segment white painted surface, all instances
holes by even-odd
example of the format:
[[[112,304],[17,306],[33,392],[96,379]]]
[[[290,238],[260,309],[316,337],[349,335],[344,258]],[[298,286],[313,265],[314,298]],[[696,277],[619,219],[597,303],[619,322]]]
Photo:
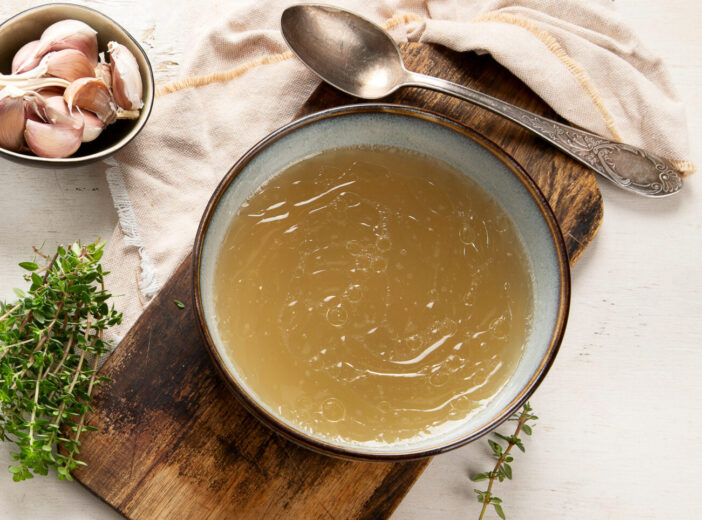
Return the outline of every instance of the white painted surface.
[[[573,295],[570,322],[562,349],[547,379],[531,400],[540,420],[524,454],[516,453],[514,480],[497,486],[496,493],[504,499],[507,518],[546,519],[674,519],[698,517],[702,501],[698,489],[698,448],[701,436],[702,362],[702,271],[699,266],[702,249],[702,212],[700,178],[692,177],[679,197],[666,200],[642,200],[601,182],[606,214],[600,233],[573,271]],[[105,182],[102,164],[71,171],[45,171],[16,166],[0,159],[0,297],[11,297],[11,288],[22,283],[16,263],[26,258],[32,246],[46,240],[49,247],[79,237],[85,240],[110,236],[116,220]],[[702,166],[702,33],[698,26],[702,9],[698,0],[618,0],[616,4],[651,48],[664,57],[688,111],[693,160]],[[476,518],[479,511],[467,474],[488,469],[491,461],[484,441],[436,458],[397,510],[394,520]],[[0,519],[112,519],[121,517],[78,484],[63,483],[47,477],[14,484],[3,469],[9,462],[9,446],[0,444]],[[159,79],[171,78],[179,55],[179,27],[192,24],[198,10],[184,3],[161,0],[91,0],[83,2],[111,15],[146,44]],[[0,5],[0,20],[41,1],[5,0]],[[217,5],[221,0],[207,0],[208,5]]]

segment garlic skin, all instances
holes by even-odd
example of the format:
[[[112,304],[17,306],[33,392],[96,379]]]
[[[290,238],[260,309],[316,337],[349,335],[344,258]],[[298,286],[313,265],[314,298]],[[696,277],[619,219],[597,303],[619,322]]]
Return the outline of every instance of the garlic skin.
[[[24,143],[24,129],[26,120],[24,103],[23,99],[24,93],[11,87],[7,87],[0,92],[0,147],[13,151],[19,151],[22,147]]]
[[[41,60],[41,57],[36,58],[32,58],[36,49],[40,43],[39,39],[29,42],[19,49],[13,58],[11,68],[11,73],[15,75],[22,64],[26,63],[26,70],[30,70],[36,67]]]
[[[69,19],[57,22],[48,27],[41,35],[39,42],[33,53],[18,66],[16,73],[21,73],[30,70],[33,59],[41,58],[50,52],[66,49],[74,49],[83,53],[89,60],[93,68],[97,65],[98,55],[97,32],[89,26],[83,22]]]
[[[24,132],[24,136],[29,147],[37,156],[48,158],[64,158],[76,153],[82,142],[83,127],[76,128],[70,125],[41,123],[30,120],[26,122],[26,128]]]
[[[91,78],[81,78],[71,83],[66,89],[64,93],[64,97],[70,112],[76,106],[94,113],[104,124],[111,124],[116,118],[116,109],[110,92],[106,85],[99,79]]]
[[[32,120],[38,122],[49,122],[46,113],[46,104],[45,100],[48,95],[62,95],[59,93],[55,93],[52,88],[47,92],[42,92],[41,94],[33,92],[25,93],[24,100],[25,116],[27,120]]]
[[[42,63],[46,63],[46,73],[51,76],[63,79],[71,82],[84,77],[95,77],[95,69],[91,64],[88,58],[80,51],[73,49],[66,49],[49,53],[42,59]]]
[[[107,86],[110,91],[112,90],[112,75],[111,68],[110,64],[102,61],[103,55],[101,52],[101,61],[95,69],[95,77],[103,82]]]
[[[142,100],[143,88],[142,81],[138,64],[134,56],[125,46],[115,42],[109,42],[108,47],[112,76],[112,90],[115,101],[120,108],[129,111],[141,109],[144,105]]]
[[[44,110],[44,105],[37,101],[41,98],[37,98],[31,101],[26,99],[23,101],[26,120],[32,120],[38,122],[46,122],[47,120]]]

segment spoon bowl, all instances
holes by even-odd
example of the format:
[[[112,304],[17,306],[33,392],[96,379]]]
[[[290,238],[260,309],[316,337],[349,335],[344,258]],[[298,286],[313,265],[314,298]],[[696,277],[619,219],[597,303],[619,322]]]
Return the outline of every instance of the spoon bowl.
[[[367,99],[377,99],[387,96],[399,88],[405,80],[407,72],[403,65],[401,53],[389,34],[371,22],[349,12],[326,6],[298,5],[287,9],[282,13],[281,24],[283,37],[296,55],[322,79],[338,89],[350,95]]]
[[[424,87],[461,98],[507,118],[535,134],[614,183],[621,188],[642,196],[657,197],[670,195],[682,189],[682,178],[669,162],[662,158],[633,146],[609,140],[595,134],[540,116],[488,95],[442,79],[409,71],[404,66],[401,53],[390,35],[374,23],[346,10],[324,5],[302,4],[288,7],[281,16],[282,35],[294,53],[315,73],[323,80],[349,95],[366,99],[383,98],[403,86]]]

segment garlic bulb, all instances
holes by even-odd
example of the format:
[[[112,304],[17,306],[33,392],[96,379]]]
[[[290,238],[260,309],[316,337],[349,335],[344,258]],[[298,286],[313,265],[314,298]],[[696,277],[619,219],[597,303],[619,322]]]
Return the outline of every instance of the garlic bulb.
[[[30,149],[38,156],[49,158],[64,158],[69,156],[76,152],[80,146],[82,142],[83,129],[82,125],[77,128],[69,124],[53,124],[41,123],[30,120],[26,122],[26,128],[24,133],[26,141]]]
[[[33,58],[35,50],[39,44],[39,40],[35,40],[29,42],[19,49],[13,58],[11,69],[12,74],[16,74],[21,65],[26,64],[26,70],[31,70],[39,64],[41,57]]]
[[[142,94],[142,82],[138,64],[132,53],[123,45],[113,42],[108,42],[108,51],[110,55],[110,60],[112,76],[112,91],[116,102],[119,107],[125,110],[138,110],[143,107]]]
[[[97,50],[97,32],[85,23],[77,20],[64,20],[55,23],[48,27],[42,34],[38,44],[31,55],[24,60],[18,67],[16,73],[21,73],[30,70],[32,61],[45,55],[50,52],[66,49],[74,49],[83,53],[88,59],[94,68],[97,64],[98,53]]]
[[[24,143],[23,133],[26,121],[24,103],[23,99],[24,93],[12,87],[6,87],[0,93],[0,147],[14,151],[19,151],[22,147]]]

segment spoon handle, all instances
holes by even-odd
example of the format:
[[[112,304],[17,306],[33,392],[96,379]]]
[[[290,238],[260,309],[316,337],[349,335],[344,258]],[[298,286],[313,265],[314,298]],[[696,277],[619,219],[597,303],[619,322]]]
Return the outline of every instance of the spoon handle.
[[[622,188],[644,196],[657,197],[670,195],[680,190],[683,185],[679,174],[668,161],[634,146],[608,140],[592,133],[575,128],[532,113],[496,98],[440,78],[409,72],[403,85],[424,87],[466,100],[505,117],[538,135],[569,155]]]

